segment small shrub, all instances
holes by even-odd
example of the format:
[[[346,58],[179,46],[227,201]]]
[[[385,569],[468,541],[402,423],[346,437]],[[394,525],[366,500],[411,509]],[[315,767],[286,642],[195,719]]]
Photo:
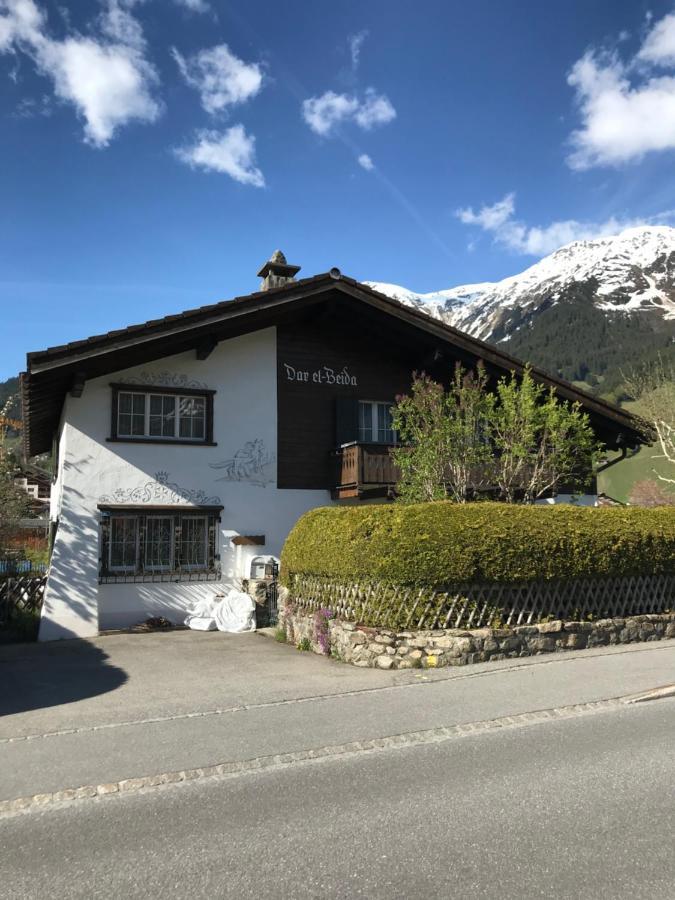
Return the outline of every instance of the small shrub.
[[[304,636],[297,644],[297,649],[302,652],[311,651],[312,647],[310,639]]]
[[[282,643],[286,643],[287,637],[285,628],[281,627],[277,627],[274,632],[274,637],[276,641]]]

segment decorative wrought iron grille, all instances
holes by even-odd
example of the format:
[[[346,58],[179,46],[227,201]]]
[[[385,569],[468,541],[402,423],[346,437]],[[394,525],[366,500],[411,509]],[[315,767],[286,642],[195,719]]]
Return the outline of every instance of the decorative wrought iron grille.
[[[126,583],[162,583],[192,581],[221,581],[220,558],[217,552],[217,532],[218,514],[197,508],[179,511],[156,508],[141,512],[136,509],[102,510],[99,574],[99,584]]]

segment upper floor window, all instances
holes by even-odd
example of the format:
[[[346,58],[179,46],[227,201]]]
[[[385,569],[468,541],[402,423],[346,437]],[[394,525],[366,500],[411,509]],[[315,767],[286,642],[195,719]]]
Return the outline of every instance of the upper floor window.
[[[396,434],[393,428],[391,409],[391,403],[371,401],[359,401],[359,441],[367,443],[384,443],[391,444],[396,443]]]
[[[113,385],[112,440],[155,440],[165,442],[175,442],[212,443],[213,425],[212,421],[213,391],[161,390],[145,391],[122,385]]]

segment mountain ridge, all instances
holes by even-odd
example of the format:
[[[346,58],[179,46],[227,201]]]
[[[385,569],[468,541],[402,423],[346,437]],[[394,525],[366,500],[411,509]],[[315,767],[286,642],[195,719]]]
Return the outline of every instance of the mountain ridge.
[[[569,243],[521,272],[496,282],[473,283],[427,293],[417,293],[399,285],[380,282],[366,282],[373,288],[425,312],[477,338],[500,345],[513,354],[616,400],[621,397],[610,393],[618,389],[623,379],[620,365],[638,365],[656,353],[675,354],[675,229],[668,226],[635,226],[612,236]],[[566,322],[576,326],[566,332]]]

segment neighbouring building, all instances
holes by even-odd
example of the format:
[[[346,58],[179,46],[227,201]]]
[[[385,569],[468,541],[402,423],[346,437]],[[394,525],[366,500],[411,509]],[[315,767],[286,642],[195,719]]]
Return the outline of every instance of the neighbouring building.
[[[341,274],[338,269],[296,282],[296,271],[278,251],[261,269],[262,289],[253,294],[27,355],[27,371],[22,377],[25,451],[29,457],[55,448],[56,475],[51,498],[53,550],[40,633],[41,640],[90,635],[161,614],[176,622],[201,598],[250,575],[251,567],[279,554],[288,531],[300,515],[314,506],[389,497],[396,477],[387,451],[394,438],[389,410],[397,395],[410,387],[412,371],[423,371],[446,382],[457,360],[471,368],[480,360],[493,378],[525,367],[518,360]],[[598,436],[609,450],[636,446],[646,440],[639,419],[535,368],[534,377],[567,400],[582,402]]]
[[[50,501],[52,477],[49,472],[27,462],[23,462],[15,466],[13,481],[16,487],[28,494],[28,514],[19,521],[19,532],[11,542],[9,550],[19,551],[28,549],[35,550],[43,550],[47,548],[50,519]]]

